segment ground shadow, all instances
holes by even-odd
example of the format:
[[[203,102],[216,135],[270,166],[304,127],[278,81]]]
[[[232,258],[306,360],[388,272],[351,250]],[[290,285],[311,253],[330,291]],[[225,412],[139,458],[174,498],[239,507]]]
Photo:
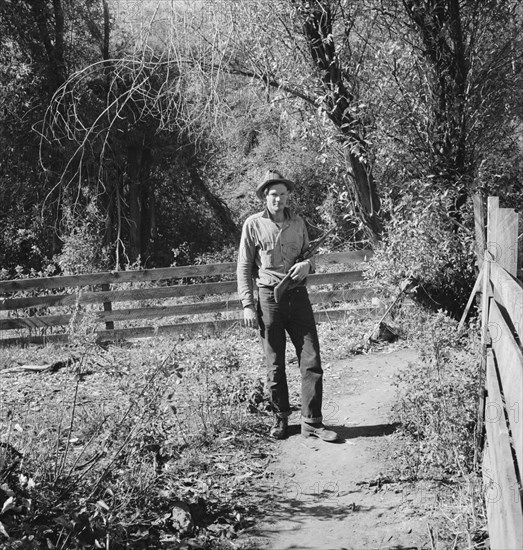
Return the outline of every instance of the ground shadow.
[[[346,440],[362,437],[379,437],[392,434],[399,428],[400,424],[400,422],[363,426],[326,426],[330,429],[336,432],[340,439],[337,443],[341,443]],[[288,433],[290,437],[296,436],[301,434],[301,429],[300,425],[289,425]]]
[[[303,487],[289,478],[287,479],[277,479],[265,486],[257,487],[256,491],[260,503],[264,503],[263,509],[270,509],[270,517],[262,516],[265,521],[263,527],[258,524],[249,531],[249,535],[255,537],[260,542],[264,540],[270,540],[273,535],[280,533],[282,521],[286,523],[285,531],[301,530],[303,526],[308,524],[311,518],[318,520],[343,522],[350,514],[368,513],[375,507],[358,505],[354,503],[343,505],[340,501],[341,494],[334,488],[317,486]]]
[[[352,439],[362,437],[379,437],[389,435],[397,431],[400,426],[400,422],[391,423],[362,426],[333,426],[332,429],[338,433],[339,437],[345,440],[348,439]]]

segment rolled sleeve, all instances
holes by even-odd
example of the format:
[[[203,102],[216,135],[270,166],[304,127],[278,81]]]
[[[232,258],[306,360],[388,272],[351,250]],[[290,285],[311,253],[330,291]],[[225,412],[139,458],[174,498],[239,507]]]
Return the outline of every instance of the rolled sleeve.
[[[255,262],[256,248],[250,225],[248,221],[243,224],[242,232],[238,254],[237,269],[237,285],[238,295],[243,307],[254,306],[253,279],[253,271],[255,267]]]
[[[303,221],[303,245],[301,253],[303,254],[306,251],[310,244],[310,241],[307,229],[305,224]],[[315,273],[316,269],[316,265],[315,256],[317,255],[314,255],[307,259],[310,265],[310,270],[309,274]]]

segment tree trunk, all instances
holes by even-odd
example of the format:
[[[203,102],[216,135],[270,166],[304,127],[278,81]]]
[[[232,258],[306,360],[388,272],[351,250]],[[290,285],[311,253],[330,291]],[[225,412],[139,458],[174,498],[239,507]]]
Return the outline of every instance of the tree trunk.
[[[53,4],[52,15],[50,14],[45,2],[41,0],[28,0],[38,29],[40,40],[44,47],[46,52],[48,61],[47,66],[49,92],[51,96],[65,81],[67,76],[64,48],[64,14],[61,0],[53,0]]]
[[[353,189],[359,212],[370,240],[374,245],[378,241],[383,229],[380,213],[381,206],[364,141],[365,128],[363,123],[351,115],[350,108],[356,99],[345,83],[340,60],[337,55],[334,42],[330,4],[329,0],[318,0],[314,2],[299,0],[299,11],[303,19],[303,31],[307,41],[312,60],[320,78],[324,94],[323,104],[327,115],[343,136],[346,153],[351,169]]]
[[[466,201],[472,177],[466,156],[466,88],[469,68],[466,57],[466,43],[463,33],[459,0],[403,0],[408,16],[414,24],[423,44],[424,54],[434,71],[433,92],[435,100],[433,114],[434,118],[433,133],[431,137],[433,156],[433,165],[431,169],[445,188],[453,190],[455,198],[455,210],[449,214],[457,221],[461,221],[461,210]]]
[[[129,259],[133,262],[140,258],[143,263],[147,258],[151,242],[154,219],[154,186],[150,177],[152,162],[152,154],[150,149],[141,143],[136,143],[128,147],[128,194],[129,216]]]
[[[140,198],[140,178],[139,174],[141,161],[141,149],[136,147],[129,147],[129,168],[128,181],[129,189],[128,193],[129,211],[129,258],[133,263],[140,255],[142,245],[141,240],[141,217],[140,213],[141,209]]]
[[[103,0],[103,19],[104,23],[103,30],[104,30],[103,34],[102,57],[104,60],[108,60],[110,56],[109,48],[110,46],[110,30],[111,26],[110,21],[110,13],[108,4],[107,0]]]
[[[212,210],[220,224],[226,234],[235,238],[239,236],[239,230],[233,220],[230,212],[225,203],[218,197],[212,193],[200,176],[196,167],[191,163],[189,163],[187,168],[193,185],[196,192],[195,195],[203,198]]]

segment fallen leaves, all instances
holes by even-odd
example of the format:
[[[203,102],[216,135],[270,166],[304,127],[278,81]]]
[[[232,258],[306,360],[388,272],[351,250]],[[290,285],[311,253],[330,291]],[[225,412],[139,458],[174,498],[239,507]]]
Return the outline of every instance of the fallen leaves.
[[[144,548],[233,548],[232,541],[253,524],[257,503],[254,481],[263,478],[270,456],[263,428],[263,410],[266,404],[255,361],[247,357],[248,370],[241,366],[229,343],[218,343],[219,354],[206,342],[201,360],[191,347],[179,353],[167,364],[155,362],[155,358],[170,356],[173,342],[161,341],[128,347],[97,348],[86,354],[81,366],[70,364],[57,370],[53,376],[42,376],[44,370],[2,369],[0,373],[9,383],[9,392],[5,392],[0,403],[0,436],[10,444],[0,448],[0,481],[9,474],[10,483],[0,495],[0,537],[9,541],[7,549],[23,543],[33,547],[68,549],[83,546],[105,548],[108,540],[115,547],[126,545],[130,550]],[[28,360],[21,360],[22,365],[40,365],[32,349]],[[48,347],[45,351],[45,366],[56,364]],[[13,456],[2,463],[1,459],[9,450]],[[23,450],[24,470],[20,470],[21,453],[17,449]],[[78,376],[87,371],[92,376]],[[201,365],[210,370],[204,374]],[[54,352],[63,356],[63,349]]]

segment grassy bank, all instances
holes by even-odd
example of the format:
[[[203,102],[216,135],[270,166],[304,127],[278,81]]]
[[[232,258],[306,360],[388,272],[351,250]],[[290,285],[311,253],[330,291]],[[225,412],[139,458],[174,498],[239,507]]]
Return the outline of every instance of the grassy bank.
[[[473,323],[466,332],[458,333],[457,322],[441,312],[429,314],[421,309],[414,308],[400,318],[406,336],[417,350],[419,359],[396,376],[398,395],[395,412],[400,422],[400,429],[394,438],[391,452],[394,466],[394,477],[412,485],[411,499],[406,504],[416,508],[419,514],[427,514],[429,539],[433,549],[457,549],[488,548],[481,468],[481,457],[475,448],[475,432],[478,413],[478,396],[480,381],[480,355],[479,332]]]

